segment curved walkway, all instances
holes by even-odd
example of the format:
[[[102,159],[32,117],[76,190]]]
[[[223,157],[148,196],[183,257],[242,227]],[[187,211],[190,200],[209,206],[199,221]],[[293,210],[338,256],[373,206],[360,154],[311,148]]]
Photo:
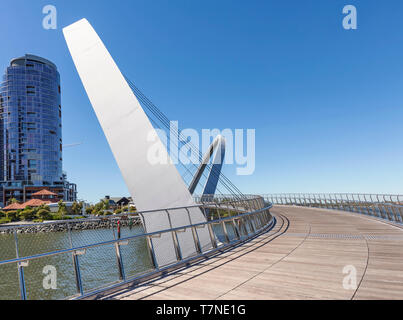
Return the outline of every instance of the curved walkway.
[[[173,299],[177,300],[194,299],[403,299],[403,228],[362,215],[332,210],[284,206],[275,206],[271,211],[278,222],[273,229],[246,243],[186,268],[133,289],[121,291],[106,298],[113,299]],[[345,288],[346,279],[349,286]]]

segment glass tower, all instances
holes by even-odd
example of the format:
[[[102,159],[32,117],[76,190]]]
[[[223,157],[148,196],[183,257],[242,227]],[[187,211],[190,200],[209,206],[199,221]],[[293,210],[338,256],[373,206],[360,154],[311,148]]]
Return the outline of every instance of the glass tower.
[[[6,69],[0,89],[0,185],[5,189],[11,190],[10,196],[26,201],[25,189],[29,186],[42,186],[63,187],[65,183],[65,178],[62,171],[62,135],[61,112],[61,97],[60,76],[56,66],[52,62],[40,57],[28,54],[22,57],[11,60],[10,66]],[[3,189],[0,202],[5,202],[7,196]],[[20,197],[23,192],[25,197]]]

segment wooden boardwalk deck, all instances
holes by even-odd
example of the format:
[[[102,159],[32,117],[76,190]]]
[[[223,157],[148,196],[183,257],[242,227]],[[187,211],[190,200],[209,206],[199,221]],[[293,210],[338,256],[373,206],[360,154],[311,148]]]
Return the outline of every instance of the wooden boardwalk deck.
[[[361,215],[338,211],[288,206],[275,206],[271,211],[277,220],[276,226],[270,231],[242,245],[164,277],[130,290],[121,291],[106,298],[111,299],[173,299],[177,300],[194,299],[403,299],[403,229],[399,227]],[[355,266],[357,287],[345,289],[342,281],[347,275],[342,272],[346,266]]]

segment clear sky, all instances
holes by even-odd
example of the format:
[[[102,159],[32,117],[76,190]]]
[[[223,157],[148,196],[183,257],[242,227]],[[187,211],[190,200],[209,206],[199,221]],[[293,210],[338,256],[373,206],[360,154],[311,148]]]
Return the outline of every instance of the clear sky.
[[[78,184],[79,198],[96,201],[105,195],[117,196],[129,194],[73,64],[62,34],[62,28],[84,17],[93,25],[122,71],[171,119],[178,120],[183,128],[256,128],[256,170],[252,176],[236,176],[234,167],[226,167],[223,172],[245,193],[298,192],[375,192],[403,193],[403,124],[403,1],[310,0],[276,1],[193,0],[151,1],[124,0],[112,1],[1,0],[0,9],[0,70],[4,70],[12,58],[29,53],[39,55],[52,61],[58,66],[62,82],[63,144],[84,142],[79,146],[64,149],[63,166],[70,180]],[[344,30],[342,26],[342,8],[348,4],[356,5],[358,13],[358,30]],[[56,5],[58,30],[42,29],[42,8],[48,4]]]

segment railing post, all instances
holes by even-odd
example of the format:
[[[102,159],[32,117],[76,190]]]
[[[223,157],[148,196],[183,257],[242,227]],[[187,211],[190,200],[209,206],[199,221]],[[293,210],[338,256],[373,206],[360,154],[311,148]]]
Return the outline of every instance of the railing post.
[[[346,197],[347,201],[346,199],[347,203],[346,201],[347,205],[346,205],[349,209],[349,211],[353,211],[351,205],[348,195],[347,193],[346,195]]]
[[[148,250],[149,255],[152,263],[155,269],[157,270],[159,269],[157,261],[154,250],[153,244],[151,239],[150,236],[146,236],[146,239]]]
[[[202,253],[202,249],[200,241],[199,236],[195,227],[192,227],[192,232],[195,244],[196,251],[199,253]],[[185,208],[187,212],[189,221],[189,222],[192,226],[193,224],[190,213],[188,209],[189,208]],[[179,244],[178,242],[178,246],[179,248]]]
[[[370,210],[370,206],[365,194],[363,194],[366,208],[367,210],[368,215],[370,216],[372,215]]]
[[[125,276],[123,262],[121,254],[120,246],[118,242],[115,242],[114,247],[115,245],[115,252],[119,274],[119,279],[121,280],[125,280]],[[115,234],[115,230],[114,223],[113,219],[110,219],[110,223],[112,224],[112,228],[114,239],[114,240],[118,240]],[[120,235],[118,235],[118,237],[119,239]]]
[[[149,257],[154,268],[157,270],[159,269],[153,246],[152,240],[151,240],[150,236],[146,236],[147,250]],[[139,216],[140,216],[143,223],[144,232],[147,233],[147,228],[145,220],[143,215],[140,211]]]
[[[399,221],[398,216],[396,212],[397,212],[397,209],[394,204],[391,204],[392,214],[393,212],[394,221],[397,222]]]
[[[78,293],[82,296],[84,293],[82,282],[80,269],[79,264],[79,260],[77,255],[75,251],[72,252],[72,257],[74,269],[76,284],[76,288]],[[71,249],[73,249],[73,243],[72,238],[71,227],[70,223],[66,223],[67,225],[68,232]]]
[[[387,216],[387,219],[390,221],[392,221],[390,212],[389,207],[389,205],[385,203],[384,206]]]
[[[399,208],[400,222],[403,223],[403,219],[402,208],[399,204],[398,210]]]
[[[123,261],[121,253],[120,245],[119,242],[116,242],[115,245],[115,252],[117,260],[119,275],[120,280],[125,280],[125,275]]]
[[[323,194],[324,198],[324,206],[329,209],[332,209],[331,199],[329,196],[329,200],[328,198],[330,205],[330,206],[329,208],[328,202],[326,198],[326,194]]]
[[[176,256],[178,261],[180,261],[182,260],[182,256],[180,248],[180,246],[178,238],[177,233],[176,231],[172,231],[171,233],[174,244]]]
[[[255,229],[251,220],[251,217],[249,216],[248,215],[247,220],[248,221],[251,231],[252,235],[253,234],[255,233]]]
[[[239,231],[237,226],[236,223],[235,218],[234,218],[232,219],[231,219],[233,226],[236,238],[239,240],[240,238],[240,231]]]
[[[182,260],[182,258],[179,241],[176,231],[171,231],[171,235],[174,246],[175,251],[178,262]],[[172,222],[170,216],[170,214],[168,210],[165,210],[166,214],[167,215],[169,224],[171,229],[173,228]],[[192,224],[191,220],[190,219],[190,215],[188,210],[186,207],[186,209],[189,219],[190,224]],[[197,251],[197,246],[196,249]]]
[[[225,221],[221,221],[222,226],[226,242],[227,243],[231,242],[230,241],[227,230],[225,223]]]
[[[19,280],[20,294],[21,300],[27,300],[26,288],[25,283],[24,273],[23,266],[21,262],[17,262],[17,264]],[[14,231],[14,235],[16,254],[16,258],[19,259],[19,255],[18,238],[17,233],[15,228]]]
[[[212,245],[214,249],[217,248],[217,243],[214,233],[212,229],[212,225],[213,224],[209,223],[207,224],[210,237]]]
[[[264,224],[262,220],[262,217],[260,213],[261,212],[257,213],[256,214],[256,218],[258,222],[258,229],[261,229]]]

